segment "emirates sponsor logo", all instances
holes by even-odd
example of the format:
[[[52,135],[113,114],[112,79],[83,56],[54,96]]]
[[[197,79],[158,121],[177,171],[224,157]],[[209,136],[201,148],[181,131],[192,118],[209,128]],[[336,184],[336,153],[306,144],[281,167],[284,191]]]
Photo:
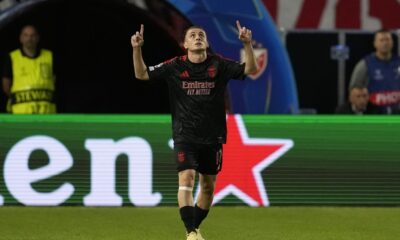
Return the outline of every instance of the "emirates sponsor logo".
[[[214,88],[215,86],[215,82],[206,82],[192,81],[194,82],[183,81],[182,84],[182,88],[185,89],[195,89],[210,88]]]
[[[191,81],[193,82],[186,81],[182,81],[182,89],[184,89],[186,91],[187,95],[210,95],[211,91],[211,89],[215,88],[215,82],[207,82]]]

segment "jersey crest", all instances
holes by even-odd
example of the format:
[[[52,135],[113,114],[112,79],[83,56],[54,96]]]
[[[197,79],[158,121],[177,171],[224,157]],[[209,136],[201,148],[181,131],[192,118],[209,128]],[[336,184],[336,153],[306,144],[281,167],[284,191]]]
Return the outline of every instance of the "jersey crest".
[[[186,79],[189,78],[189,74],[187,70],[185,70],[180,74],[180,78],[182,79]]]
[[[212,65],[208,67],[207,71],[208,75],[210,78],[214,78],[216,75],[217,71],[214,65]]]

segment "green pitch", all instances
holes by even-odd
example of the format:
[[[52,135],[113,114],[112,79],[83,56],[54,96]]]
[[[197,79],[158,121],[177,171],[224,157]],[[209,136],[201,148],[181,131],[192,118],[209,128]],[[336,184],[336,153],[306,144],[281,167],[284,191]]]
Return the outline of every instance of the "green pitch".
[[[203,235],[207,240],[240,240],[244,239],[269,240],[386,240],[400,239],[400,208],[379,208],[289,207],[253,208],[242,207],[214,207],[205,223],[201,227]],[[177,208],[171,207],[143,208],[125,207],[119,208],[45,207],[0,207],[0,240],[11,240],[118,240],[160,240],[174,240],[185,239],[183,227],[178,214]]]

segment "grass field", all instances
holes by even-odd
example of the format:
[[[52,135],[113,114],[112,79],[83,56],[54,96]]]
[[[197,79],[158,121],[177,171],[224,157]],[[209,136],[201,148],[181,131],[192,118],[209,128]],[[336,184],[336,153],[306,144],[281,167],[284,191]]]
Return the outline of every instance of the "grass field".
[[[214,207],[208,218],[201,228],[204,236],[207,240],[240,240],[244,239],[269,240],[392,240],[400,239],[400,208],[365,208],[323,207],[281,207],[259,208],[235,207]],[[55,207],[0,207],[0,240],[11,240],[97,240],[154,240],[158,239],[167,240],[174,240],[185,239],[183,225],[180,220],[177,209],[173,207],[139,208],[130,207],[114,208]]]

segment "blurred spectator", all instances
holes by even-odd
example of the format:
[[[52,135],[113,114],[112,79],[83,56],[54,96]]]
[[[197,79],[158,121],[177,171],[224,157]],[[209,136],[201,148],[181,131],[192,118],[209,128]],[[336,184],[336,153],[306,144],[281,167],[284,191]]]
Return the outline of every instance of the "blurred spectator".
[[[339,114],[355,114],[359,115],[368,114],[377,114],[382,113],[380,108],[372,104],[368,101],[369,97],[368,90],[366,87],[361,88],[359,87],[355,87],[350,90],[349,97],[349,101],[346,103],[340,106],[336,109],[336,113]]]
[[[22,28],[20,35],[20,39],[21,47],[9,53],[5,63],[2,80],[3,90],[8,97],[7,111],[12,113],[23,114],[46,113],[56,113],[56,106],[54,102],[55,78],[53,71],[53,55],[51,51],[38,47],[40,37],[36,28],[31,25],[27,25]]]
[[[374,34],[374,43],[375,51],[358,62],[352,74],[350,85],[350,89],[357,87],[367,87],[369,91],[369,101],[373,104],[379,106],[384,114],[389,114],[400,113],[400,57],[395,55],[392,53],[393,45],[393,41],[391,33],[386,30],[380,30]]]

